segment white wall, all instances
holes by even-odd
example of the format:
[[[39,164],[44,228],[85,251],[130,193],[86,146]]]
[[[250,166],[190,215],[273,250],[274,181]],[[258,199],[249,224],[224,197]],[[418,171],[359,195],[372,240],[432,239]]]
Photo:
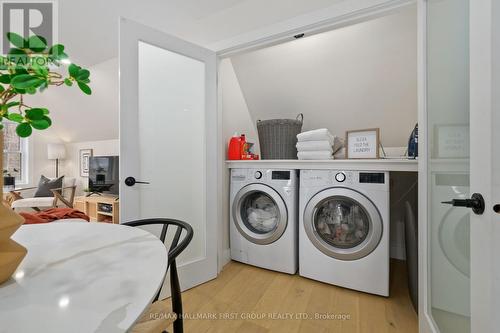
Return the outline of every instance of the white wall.
[[[119,117],[118,94],[118,58],[112,58],[89,68],[91,75],[91,81],[92,95],[88,96],[82,93],[76,85],[69,87],[64,86],[56,87],[50,87],[41,94],[26,97],[25,101],[31,106],[43,106],[48,108],[53,122],[52,127],[42,132],[41,135],[55,136],[64,142],[74,142],[94,140],[106,140],[118,138],[118,121]]]
[[[50,143],[60,143],[61,141],[57,136],[51,133],[46,133],[38,131],[34,131],[32,135],[28,140],[29,144],[28,166],[29,170],[28,177],[28,183],[26,187],[32,187],[37,186],[41,175],[43,175],[50,178],[55,176],[55,161],[47,159],[47,145]],[[59,165],[60,169],[60,174],[62,174],[62,168],[65,161],[61,161]]]
[[[118,119],[119,115],[118,98],[118,59],[114,58],[91,67],[91,74],[93,94],[89,96],[85,95],[79,91],[78,87],[51,87],[43,93],[35,96],[29,96],[24,100],[31,106],[44,106],[48,108],[54,124],[49,129],[42,131],[35,131],[30,138],[29,177],[29,186],[36,186],[41,175],[49,177],[55,176],[54,160],[47,160],[47,143],[65,143],[69,147],[81,145],[85,148],[94,148],[98,155],[118,155]],[[72,161],[65,160],[60,162],[61,173],[65,172],[69,175],[79,175],[79,166]],[[82,192],[84,183],[81,179],[77,190]],[[110,142],[116,142],[115,148]],[[69,169],[64,169],[69,162]],[[72,168],[76,165],[76,170]]]
[[[298,113],[304,113],[304,130],[327,126],[335,135],[344,136],[346,130],[380,127],[382,144],[387,147],[399,147],[407,145],[407,140],[417,120],[417,115],[416,6],[403,8],[397,13],[373,20],[248,53],[232,57],[232,63],[250,114],[252,124],[259,119],[286,118],[295,118]]]
[[[469,108],[470,104],[469,97],[469,52],[468,25],[463,23],[469,18],[468,6],[464,4],[464,0],[457,1],[453,0],[446,1],[433,1],[429,3],[428,13],[427,67],[427,115],[430,126],[428,130],[429,147],[431,147],[431,157],[435,157],[435,135],[439,126],[446,125],[460,125],[469,124]]]
[[[230,59],[223,59],[219,65],[220,86],[222,110],[222,119],[223,121],[222,130],[224,138],[230,138],[237,131],[239,135],[243,133],[247,135],[249,141],[256,142],[258,154],[258,139],[256,127],[250,116],[246,103],[237,79]],[[222,198],[223,210],[223,229],[222,241],[223,247],[226,251],[226,255],[229,256],[227,249],[229,249],[229,171],[224,164],[223,177],[223,194]],[[224,160],[227,155],[227,139],[223,142]]]
[[[77,190],[76,195],[82,195],[84,190],[88,185],[88,177],[80,177],[79,156],[80,149],[93,149],[93,156],[119,156],[119,139],[112,139],[114,140],[91,141],[66,144],[66,158],[64,161],[63,174],[67,177],[77,178]]]

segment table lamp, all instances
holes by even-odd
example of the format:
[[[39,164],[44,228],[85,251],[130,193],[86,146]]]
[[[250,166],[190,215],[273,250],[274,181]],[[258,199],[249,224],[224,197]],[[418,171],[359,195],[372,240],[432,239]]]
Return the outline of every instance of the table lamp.
[[[53,160],[55,160],[55,170],[56,178],[60,177],[59,176],[59,160],[63,160],[66,156],[66,154],[65,145],[60,143],[51,143],[53,144],[48,144],[47,148],[48,154],[48,159]]]

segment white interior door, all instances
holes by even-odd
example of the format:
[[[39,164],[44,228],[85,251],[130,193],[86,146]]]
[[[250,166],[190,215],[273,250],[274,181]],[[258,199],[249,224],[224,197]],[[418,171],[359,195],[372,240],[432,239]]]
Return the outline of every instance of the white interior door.
[[[194,229],[193,240],[177,261],[182,288],[186,289],[216,277],[217,271],[217,201],[217,157],[216,68],[216,54],[211,51],[126,19],[121,19],[119,64],[120,76],[120,222],[125,222],[144,218],[161,217],[175,218],[189,223]],[[124,180],[131,176],[138,182],[129,187]],[[151,232],[159,234],[159,229],[149,228]],[[170,288],[163,288],[164,292],[168,292]]]
[[[494,212],[500,210],[499,204],[500,164],[498,145],[500,141],[498,130],[500,125],[499,96],[500,30],[497,22],[500,17],[500,3],[493,0],[419,0],[421,61],[420,119],[421,153],[419,181],[420,209],[419,233],[420,241],[419,312],[421,332],[461,333],[474,332],[498,332],[500,321],[500,216]],[[484,211],[480,210],[481,201],[476,194],[481,194],[484,200]],[[467,208],[463,204],[475,206]]]

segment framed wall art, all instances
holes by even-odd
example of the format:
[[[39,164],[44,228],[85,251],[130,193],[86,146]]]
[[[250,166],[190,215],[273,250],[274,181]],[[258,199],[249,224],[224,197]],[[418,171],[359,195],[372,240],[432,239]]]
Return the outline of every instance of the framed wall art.
[[[80,176],[83,177],[87,177],[89,176],[90,158],[93,154],[93,150],[91,149],[80,149]]]

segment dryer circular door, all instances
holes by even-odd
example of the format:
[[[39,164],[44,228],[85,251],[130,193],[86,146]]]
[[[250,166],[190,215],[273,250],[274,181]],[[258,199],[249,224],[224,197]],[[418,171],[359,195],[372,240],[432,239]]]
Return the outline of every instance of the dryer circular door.
[[[271,244],[280,238],[286,229],[288,219],[287,208],[285,203],[279,193],[270,187],[262,184],[250,184],[239,190],[234,199],[232,209],[233,221],[240,234],[253,243],[262,245]]]
[[[330,257],[342,260],[354,260],[362,258],[371,253],[378,245],[382,236],[383,228],[383,222],[378,210],[371,200],[362,194],[354,190],[346,188],[331,188],[315,194],[305,207],[304,216],[304,225],[306,233],[309,239],[316,248]]]

